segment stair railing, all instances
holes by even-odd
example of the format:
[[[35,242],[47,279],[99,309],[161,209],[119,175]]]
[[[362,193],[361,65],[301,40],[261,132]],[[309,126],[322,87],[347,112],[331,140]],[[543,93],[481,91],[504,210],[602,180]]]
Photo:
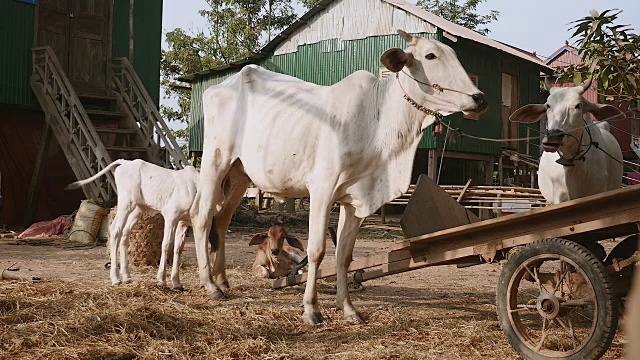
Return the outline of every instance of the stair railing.
[[[31,84],[37,97],[45,112],[46,117],[74,172],[79,179],[92,176],[108,166],[112,162],[110,157],[54,52],[50,45],[32,48],[33,73],[31,77]],[[112,172],[106,172],[106,182],[92,182],[82,189],[88,198],[110,200],[116,190],[115,181]]]
[[[144,137],[145,146],[150,147],[157,146],[164,151],[163,161],[165,167],[177,169],[182,169],[188,165],[187,158],[178,144],[173,134],[160,114],[133,67],[127,58],[114,58],[112,62],[113,75],[112,80],[114,89],[136,120]]]

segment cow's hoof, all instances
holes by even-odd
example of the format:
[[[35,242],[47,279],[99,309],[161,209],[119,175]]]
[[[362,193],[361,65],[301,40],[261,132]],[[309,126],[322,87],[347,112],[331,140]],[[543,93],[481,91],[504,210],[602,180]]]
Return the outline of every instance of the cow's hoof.
[[[361,313],[357,312],[356,313],[348,315],[345,315],[345,319],[350,322],[355,323],[363,324],[366,323]]]
[[[303,318],[304,322],[312,326],[317,326],[321,325],[323,321],[323,317],[319,311],[317,311],[310,314],[306,313],[303,316]]]
[[[210,291],[208,292],[208,296],[216,300],[221,300],[226,298],[225,294],[220,290],[213,290],[215,291]]]
[[[119,280],[112,280],[112,286],[117,286],[121,284],[121,281]]]
[[[166,282],[164,281],[159,281],[159,280],[156,282],[157,286],[162,288],[166,287]]]
[[[225,280],[220,283],[221,284],[217,284],[220,289],[223,290],[228,290],[230,288],[229,284],[227,280]]]
[[[180,285],[181,286],[175,286],[174,285],[173,290],[183,292],[185,291],[185,288],[184,287]]]

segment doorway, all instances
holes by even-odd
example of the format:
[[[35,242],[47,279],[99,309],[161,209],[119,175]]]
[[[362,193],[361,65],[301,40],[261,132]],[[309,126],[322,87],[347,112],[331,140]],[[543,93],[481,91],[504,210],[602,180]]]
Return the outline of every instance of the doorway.
[[[110,57],[112,0],[39,0],[37,16],[36,46],[51,46],[59,60],[61,65],[78,94],[105,94],[107,90],[108,78],[108,61]]]

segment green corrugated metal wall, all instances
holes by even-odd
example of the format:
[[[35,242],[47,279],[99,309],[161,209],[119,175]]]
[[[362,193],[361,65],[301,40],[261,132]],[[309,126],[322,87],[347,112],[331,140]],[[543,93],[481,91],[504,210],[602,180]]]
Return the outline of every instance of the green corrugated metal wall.
[[[162,22],[162,0],[135,0],[134,5],[134,57],[132,63],[153,101],[158,107],[160,95],[160,69]],[[114,57],[128,57],[129,51],[129,0],[115,0],[113,14],[113,28],[112,51]]]
[[[0,103],[23,105],[31,105],[31,90],[29,80],[32,70],[31,51],[34,35],[34,22],[35,6],[25,3],[12,0],[3,0],[0,6]]]
[[[34,40],[34,26],[36,6],[13,0],[2,0],[0,7],[0,103],[20,105],[32,105],[32,94],[29,82],[31,71],[31,50]],[[162,0],[136,0],[134,11],[134,66],[154,102],[158,105],[159,101],[160,87],[159,81],[162,23]],[[114,57],[127,56],[129,39],[129,0],[114,0],[112,51]]]

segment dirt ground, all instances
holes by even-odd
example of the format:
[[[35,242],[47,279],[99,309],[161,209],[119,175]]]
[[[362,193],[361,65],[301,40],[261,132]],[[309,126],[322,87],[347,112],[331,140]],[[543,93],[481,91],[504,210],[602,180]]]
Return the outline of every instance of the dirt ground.
[[[364,291],[351,294],[354,304],[368,320],[364,325],[346,323],[335,308],[335,298],[325,283],[318,298],[326,321],[324,325],[314,328],[302,324],[302,289],[298,287],[272,291],[268,281],[255,278],[250,271],[256,249],[248,245],[251,236],[265,228],[231,227],[227,240],[227,268],[231,289],[227,292],[228,300],[209,300],[198,286],[195,251],[192,239],[187,240],[181,274],[187,292],[161,291],[154,285],[156,268],[132,268],[133,284],[111,288],[108,276],[106,247],[74,248],[66,241],[34,242],[17,242],[6,240],[0,243],[0,268],[19,267],[20,273],[43,277],[45,281],[34,285],[0,280],[0,331],[19,329],[20,323],[3,322],[2,317],[16,310],[11,301],[27,304],[36,300],[39,287],[68,287],[70,292],[98,291],[99,297],[120,296],[126,299],[139,291],[150,302],[197,301],[202,307],[194,307],[194,318],[184,318],[188,325],[182,331],[192,331],[196,328],[208,334],[217,332],[223,337],[225,327],[238,326],[221,340],[207,340],[206,336],[195,342],[178,336],[154,335],[140,327],[141,335],[125,337],[132,343],[121,344],[123,352],[133,354],[131,358],[188,358],[195,357],[218,358],[378,359],[382,358],[459,359],[505,359],[518,358],[500,329],[496,314],[495,289],[500,270],[494,264],[459,269],[454,266],[442,266],[417,270],[366,282]],[[56,347],[28,346],[11,337],[16,346],[0,345],[0,358],[84,358],[83,354],[93,354],[89,343],[87,352],[73,352],[64,346]],[[353,253],[355,259],[381,252],[400,236],[398,232],[368,226],[361,231]],[[198,312],[228,312],[235,314],[211,328],[199,329],[204,326],[198,319]],[[264,318],[264,326],[243,328],[235,317],[245,314]],[[242,350],[202,350],[202,342],[215,349],[216,341],[244,343]],[[622,358],[624,336],[618,334],[605,359]],[[64,336],[56,329],[64,325],[64,316],[46,313],[39,321],[55,323],[57,336]],[[322,266],[331,266],[335,262],[333,245],[327,238],[327,253]],[[287,230],[306,244],[306,232],[304,224]],[[102,353],[97,358],[118,358],[118,353]],[[110,336],[129,331],[115,328],[106,332]],[[56,293],[57,299],[64,302],[67,295]],[[107,313],[120,311],[116,309],[100,309]],[[12,296],[12,292],[31,295]],[[69,298],[71,310],[75,300]],[[147,342],[145,336],[153,338]]]

